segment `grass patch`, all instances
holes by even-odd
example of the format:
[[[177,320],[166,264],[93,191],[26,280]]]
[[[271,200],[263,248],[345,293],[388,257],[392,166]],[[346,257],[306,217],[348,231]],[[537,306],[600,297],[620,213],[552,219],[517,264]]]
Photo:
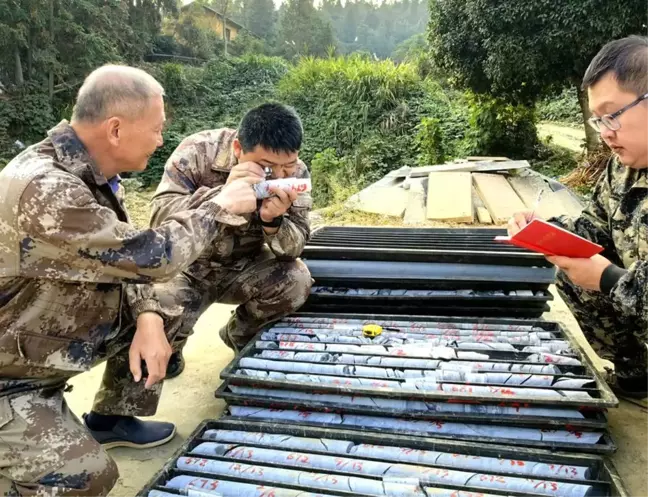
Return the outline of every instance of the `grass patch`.
[[[155,189],[148,189],[144,190],[139,190],[127,191],[125,197],[125,203],[133,225],[139,228],[148,228],[150,215],[150,202],[155,192]]]

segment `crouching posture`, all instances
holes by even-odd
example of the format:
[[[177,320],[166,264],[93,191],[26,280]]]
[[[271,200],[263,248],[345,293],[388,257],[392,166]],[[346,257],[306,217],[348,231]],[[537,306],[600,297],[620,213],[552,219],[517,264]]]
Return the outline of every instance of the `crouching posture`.
[[[220,336],[229,347],[238,352],[264,324],[297,310],[305,301],[310,291],[312,280],[306,267],[298,258],[310,234],[308,215],[312,205],[310,194],[289,192],[274,188],[272,197],[259,202],[258,211],[245,216],[246,224],[237,227],[224,225],[211,245],[186,271],[168,283],[155,286],[161,301],[171,307],[182,306],[185,310],[181,327],[174,344],[176,351],[169,362],[167,378],[178,375],[184,367],[181,351],[199,317],[209,305],[215,302],[239,305],[225,327],[220,330]],[[309,178],[309,173],[304,163],[297,158],[303,135],[300,119],[292,109],[279,104],[265,104],[249,111],[242,120],[238,129],[222,129],[203,131],[188,137],[181,143],[168,160],[163,177],[152,201],[152,226],[158,226],[175,213],[200,204],[234,181],[244,179],[252,183],[265,179],[268,167],[273,178]]]
[[[155,229],[137,230],[130,224],[122,199],[119,173],[144,170],[150,155],[161,145],[164,120],[163,88],[145,72],[129,67],[105,66],[89,76],[80,90],[71,123],[64,121],[51,130],[46,139],[22,152],[0,174],[0,495],[58,495],[93,496],[106,495],[118,478],[116,465],[103,449],[118,446],[141,448],[159,445],[174,437],[174,424],[139,420],[133,416],[154,415],[171,350],[170,343],[181,322],[181,308],[161,307],[150,282],[172,278],[209,247],[224,225],[241,225],[244,219],[223,207],[233,205],[231,198],[237,198],[238,213],[253,211],[257,202],[246,181],[232,182],[191,211],[177,211]],[[68,408],[63,395],[67,380],[106,359],[104,376],[92,410],[81,422]]]

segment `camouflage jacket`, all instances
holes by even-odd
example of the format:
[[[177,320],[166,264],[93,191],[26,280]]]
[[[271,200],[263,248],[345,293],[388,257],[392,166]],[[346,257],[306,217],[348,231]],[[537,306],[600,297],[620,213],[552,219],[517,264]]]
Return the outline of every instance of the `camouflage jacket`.
[[[612,304],[619,314],[636,323],[637,329],[648,330],[648,187],[647,170],[635,170],[622,166],[615,160],[610,160],[604,173],[597,184],[591,200],[581,215],[576,220],[563,216],[552,221],[575,233],[604,247],[602,255],[621,269],[614,268],[616,276],[609,288],[602,288],[609,293]]]
[[[64,121],[48,133],[48,138],[22,152],[0,172],[0,395],[30,378],[53,378],[67,377],[90,368],[101,345],[121,324],[123,306],[132,319],[144,311],[155,311],[165,317],[148,281],[170,278],[187,267],[212,241],[224,224],[244,224],[245,220],[222,209],[214,203],[207,202],[199,209],[170,216],[168,222],[156,229],[137,230],[131,224],[121,199],[121,184],[116,194],[96,166],[71,126]]]
[[[237,135],[237,131],[225,128],[199,132],[184,139],[167,161],[163,177],[152,201],[151,226],[158,226],[176,212],[196,206],[215,193],[219,192],[225,184],[231,168],[238,163],[232,145]],[[287,213],[277,232],[271,235],[266,234],[253,215],[245,215],[247,222],[241,226],[225,228],[199,260],[210,266],[224,266],[236,269],[245,266],[251,258],[258,255],[265,242],[277,257],[291,259],[298,258],[310,236],[309,213],[312,206],[310,193],[301,194]],[[301,178],[311,177],[304,163],[299,161],[295,176]]]

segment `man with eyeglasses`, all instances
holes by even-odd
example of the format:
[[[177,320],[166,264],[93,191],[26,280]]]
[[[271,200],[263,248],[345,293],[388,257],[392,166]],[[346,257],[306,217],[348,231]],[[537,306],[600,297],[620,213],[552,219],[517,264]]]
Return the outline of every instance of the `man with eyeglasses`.
[[[648,164],[648,37],[632,36],[606,44],[592,61],[584,76],[583,85],[588,91],[590,108],[593,115],[590,122],[614,153],[594,191],[591,201],[578,218],[558,217],[549,221],[603,246],[603,253],[588,259],[548,257],[559,269],[557,289],[578,321],[587,339],[599,355],[615,363],[615,378],[610,380],[617,393],[640,398],[647,397],[648,281],[648,181],[646,177]],[[532,212],[517,213],[509,222],[508,231],[512,236],[533,219]]]

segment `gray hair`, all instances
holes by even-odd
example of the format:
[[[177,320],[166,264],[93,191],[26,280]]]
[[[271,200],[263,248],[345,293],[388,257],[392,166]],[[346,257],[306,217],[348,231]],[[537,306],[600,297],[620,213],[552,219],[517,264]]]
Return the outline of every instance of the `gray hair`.
[[[145,71],[133,67],[117,65],[105,65],[92,72],[85,80],[79,91],[72,115],[72,121],[81,122],[98,122],[116,115],[128,118],[135,119],[142,115],[151,99],[155,97],[164,95],[164,89],[158,81]]]
[[[620,87],[625,91],[641,96],[648,92],[648,37],[635,35],[607,43],[594,58],[590,64],[583,79],[582,88],[586,89],[596,84],[607,73],[612,72]]]

